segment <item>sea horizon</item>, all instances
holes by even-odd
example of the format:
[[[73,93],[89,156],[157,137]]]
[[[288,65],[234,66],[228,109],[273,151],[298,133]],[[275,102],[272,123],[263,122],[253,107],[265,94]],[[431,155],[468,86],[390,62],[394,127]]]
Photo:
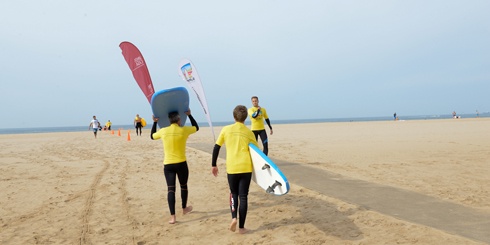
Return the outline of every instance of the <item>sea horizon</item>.
[[[271,120],[271,124],[292,124],[313,123],[336,122],[357,122],[380,121],[393,121],[394,117],[383,116],[385,117],[360,117],[338,118],[329,118],[307,119],[297,119],[275,120]],[[87,126],[60,126],[58,127],[42,127],[20,128],[0,128],[0,134],[22,134],[45,133],[68,132],[80,132],[89,130]],[[408,116],[404,116],[398,119],[400,120],[427,120],[450,119],[454,116],[448,114],[444,114],[442,115],[430,115]],[[133,125],[127,124],[129,125],[113,125],[111,130],[119,130],[117,129],[125,130],[134,129]],[[233,121],[223,121],[219,122],[212,122],[214,126],[224,126],[233,123]],[[461,119],[470,118],[477,118],[476,114],[460,114]],[[485,118],[490,117],[490,112],[483,113],[480,113],[479,118]],[[202,127],[209,127],[208,122],[197,122]],[[186,124],[190,125],[188,121]],[[249,124],[246,120],[247,125]]]

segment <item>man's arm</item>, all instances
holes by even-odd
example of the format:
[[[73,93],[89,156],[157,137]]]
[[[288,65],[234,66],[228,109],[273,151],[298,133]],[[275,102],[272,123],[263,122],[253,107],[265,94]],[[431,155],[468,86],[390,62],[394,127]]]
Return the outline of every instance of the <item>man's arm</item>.
[[[191,125],[195,127],[196,127],[196,131],[200,130],[199,129],[199,127],[197,123],[193,117],[193,116],[189,114],[188,116],[191,122]]]

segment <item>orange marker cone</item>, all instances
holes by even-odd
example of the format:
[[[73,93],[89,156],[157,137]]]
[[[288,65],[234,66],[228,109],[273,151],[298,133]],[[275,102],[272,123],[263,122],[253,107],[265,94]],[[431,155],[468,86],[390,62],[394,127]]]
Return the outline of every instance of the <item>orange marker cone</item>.
[[[121,136],[121,133],[119,128],[118,131],[118,136]]]
[[[130,141],[131,139],[130,135],[130,131],[128,129],[127,141]]]
[[[111,130],[111,134],[114,135],[114,130]]]

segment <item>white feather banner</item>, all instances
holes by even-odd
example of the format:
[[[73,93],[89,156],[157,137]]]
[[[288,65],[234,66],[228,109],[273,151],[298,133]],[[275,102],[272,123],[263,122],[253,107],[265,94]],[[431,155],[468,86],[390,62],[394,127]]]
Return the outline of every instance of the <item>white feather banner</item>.
[[[212,124],[206,99],[202,84],[199,76],[195,67],[191,61],[187,59],[182,59],[179,64],[179,75],[187,84],[196,95],[199,102],[200,103],[205,115],[212,132],[214,140],[216,140],[214,130]]]

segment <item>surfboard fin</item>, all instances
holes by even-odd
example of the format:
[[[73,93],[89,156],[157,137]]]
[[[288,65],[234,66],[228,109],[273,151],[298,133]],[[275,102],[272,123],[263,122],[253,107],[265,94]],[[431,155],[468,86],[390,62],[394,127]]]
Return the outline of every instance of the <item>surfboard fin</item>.
[[[270,165],[266,164],[264,164],[264,167],[263,165],[262,170],[265,170],[270,168]]]
[[[269,186],[266,191],[266,193],[273,194],[274,194],[274,189],[278,186],[282,186],[282,184],[278,181],[276,180],[274,184],[271,185],[273,186]]]

